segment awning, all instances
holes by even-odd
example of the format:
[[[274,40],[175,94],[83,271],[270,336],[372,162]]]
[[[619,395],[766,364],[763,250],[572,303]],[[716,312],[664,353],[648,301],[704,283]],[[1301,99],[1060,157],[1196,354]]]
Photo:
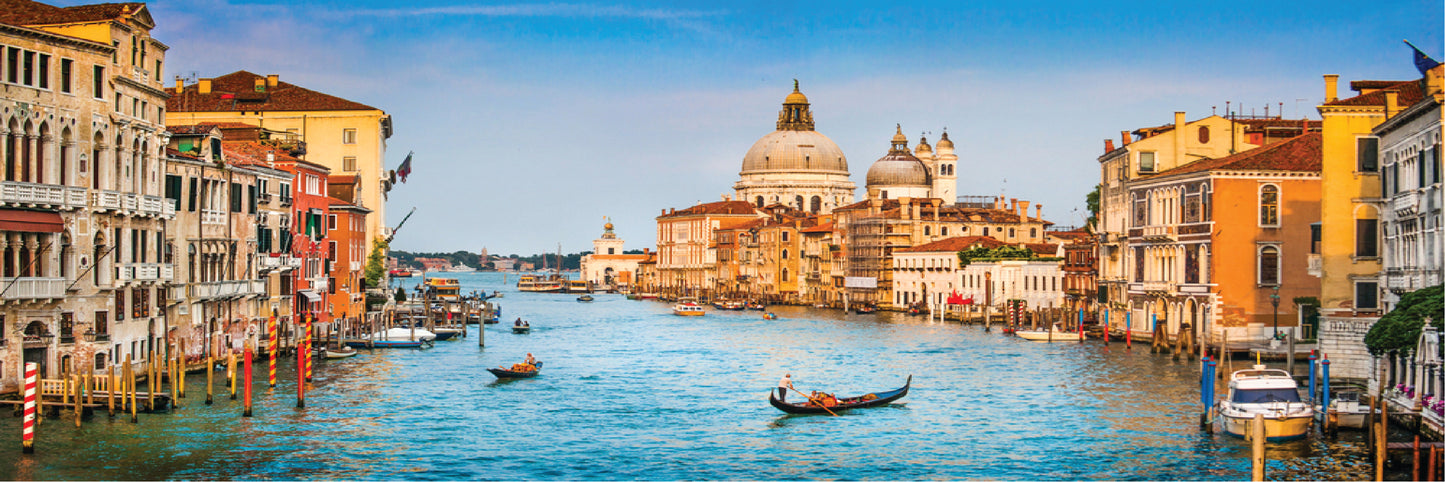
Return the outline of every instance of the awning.
[[[45,233],[58,233],[63,231],[64,223],[59,214],[55,212],[50,212],[15,210],[0,210],[0,230],[11,231]]]
[[[321,296],[311,290],[299,290],[297,293],[306,297],[308,302],[317,302],[321,301]]]

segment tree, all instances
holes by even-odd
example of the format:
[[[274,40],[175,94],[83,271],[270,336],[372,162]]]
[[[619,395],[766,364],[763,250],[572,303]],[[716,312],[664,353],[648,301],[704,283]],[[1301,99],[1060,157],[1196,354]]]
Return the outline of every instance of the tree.
[[[1404,294],[1395,308],[1377,321],[1366,334],[1364,343],[1373,355],[1382,355],[1392,352],[1407,354],[1414,350],[1426,319],[1430,318],[1437,329],[1442,328],[1442,312],[1445,312],[1445,285],[1437,285]]]
[[[1086,207],[1090,214],[1086,221],[1086,227],[1092,234],[1097,224],[1097,216],[1100,209],[1100,195],[1101,185],[1096,185],[1094,189],[1086,195]]]
[[[373,248],[368,258],[367,264],[364,271],[364,279],[367,287],[372,287],[379,286],[382,275],[385,273],[385,266],[384,262],[385,254],[388,248],[388,244],[383,238],[379,236],[373,240]]]
[[[407,299],[405,291],[402,287],[398,287],[395,292],[394,299],[397,303],[404,303]]]

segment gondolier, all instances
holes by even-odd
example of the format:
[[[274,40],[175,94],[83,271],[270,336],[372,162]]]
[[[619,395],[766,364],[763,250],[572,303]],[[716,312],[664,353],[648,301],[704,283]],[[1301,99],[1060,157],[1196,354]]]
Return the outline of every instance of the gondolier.
[[[794,388],[789,374],[785,374],[779,382],[777,390],[779,400],[785,400],[787,394],[787,390]]]

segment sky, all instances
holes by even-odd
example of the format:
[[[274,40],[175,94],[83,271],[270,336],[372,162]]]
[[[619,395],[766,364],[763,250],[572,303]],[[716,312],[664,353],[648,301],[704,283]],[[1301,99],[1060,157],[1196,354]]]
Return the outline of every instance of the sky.
[[[687,207],[732,193],[744,154],[757,139],[773,131],[780,106],[796,78],[811,102],[817,129],[842,147],[861,197],[867,168],[886,153],[897,123],[914,143],[922,133],[932,142],[946,129],[957,148],[960,195],[1002,195],[1043,204],[1044,218],[1060,226],[1083,224],[1085,196],[1098,181],[1097,158],[1120,131],[1172,123],[1174,111],[1185,111],[1190,121],[1230,108],[1245,113],[1313,117],[1325,95],[1322,74],[1340,74],[1343,97],[1349,81],[1418,79],[1405,38],[1442,60],[1443,5],[1438,0],[1378,2],[1365,7],[1357,2],[1085,2],[945,1],[926,3],[870,2],[471,2],[162,0],[150,3],[157,38],[168,45],[166,75],[205,78],[246,70],[383,109],[392,116],[395,133],[388,143],[388,169],[414,151],[413,174],[389,194],[387,223],[394,227],[412,207],[417,211],[395,237],[392,248],[410,251],[481,251],[505,255],[588,250],[609,216],[628,249],[655,246],[655,218],[663,209]]]

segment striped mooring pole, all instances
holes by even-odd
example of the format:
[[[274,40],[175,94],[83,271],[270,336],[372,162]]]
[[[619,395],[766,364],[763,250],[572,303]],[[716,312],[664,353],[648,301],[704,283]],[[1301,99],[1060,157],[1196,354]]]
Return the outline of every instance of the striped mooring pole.
[[[273,309],[273,313],[268,320],[267,328],[269,340],[268,346],[269,364],[269,386],[273,388],[277,385],[276,372],[278,345],[277,323],[276,316],[276,310]]]
[[[34,434],[36,418],[37,376],[37,363],[27,362],[25,366],[24,413],[22,435],[22,453],[30,454],[34,452]]]
[[[313,354],[312,350],[313,336],[313,330],[314,314],[308,313],[306,320],[306,331],[304,344],[305,352],[305,361],[304,365],[305,377],[305,381],[312,381],[312,364]]]

